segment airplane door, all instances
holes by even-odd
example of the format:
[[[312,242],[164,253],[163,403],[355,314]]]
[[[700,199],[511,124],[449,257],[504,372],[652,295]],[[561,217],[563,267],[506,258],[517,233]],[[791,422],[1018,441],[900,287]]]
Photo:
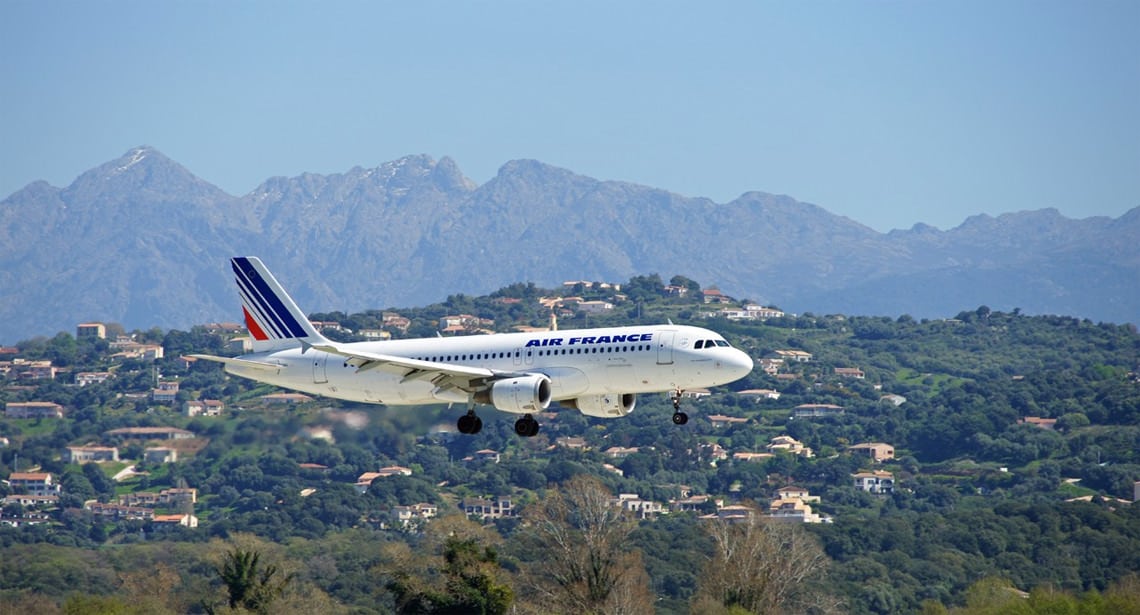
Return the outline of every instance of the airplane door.
[[[658,347],[657,364],[662,365],[666,365],[673,364],[673,345],[676,332],[672,330],[660,331],[658,343]]]
[[[520,366],[522,363],[522,352],[523,352],[521,348],[516,348],[514,352],[513,362],[515,366]]]
[[[328,382],[326,367],[328,355],[328,352],[318,352],[314,351],[312,358],[311,356],[313,371],[313,382],[317,384],[323,384]]]

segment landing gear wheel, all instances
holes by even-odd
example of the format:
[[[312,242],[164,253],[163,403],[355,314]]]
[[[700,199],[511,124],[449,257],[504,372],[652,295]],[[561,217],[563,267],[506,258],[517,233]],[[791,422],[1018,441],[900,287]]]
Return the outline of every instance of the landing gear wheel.
[[[671,395],[671,400],[674,408],[674,412],[672,416],[672,422],[676,425],[685,425],[688,421],[688,415],[680,410],[680,404],[682,397],[682,391],[679,389],[675,389]]]
[[[516,434],[522,437],[533,437],[539,432],[540,426],[539,424],[531,415],[527,414],[515,422],[515,430]]]
[[[457,428],[460,433],[473,435],[479,433],[482,427],[482,420],[475,414],[473,410],[469,410],[468,413],[458,419],[457,424]]]

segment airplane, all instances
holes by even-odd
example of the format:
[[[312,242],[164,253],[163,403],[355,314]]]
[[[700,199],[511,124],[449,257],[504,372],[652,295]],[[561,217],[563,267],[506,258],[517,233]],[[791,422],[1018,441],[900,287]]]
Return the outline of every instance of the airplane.
[[[245,323],[253,339],[252,353],[230,358],[196,353],[190,357],[222,363],[229,374],[315,395],[358,402],[392,405],[466,404],[467,412],[456,421],[460,434],[479,434],[483,423],[475,410],[476,404],[490,405],[499,411],[520,415],[513,428],[520,437],[534,437],[541,428],[533,416],[547,409],[552,401],[598,419],[624,417],[634,410],[638,394],[671,392],[674,409],[673,424],[684,425],[689,417],[679,408],[683,391],[732,383],[750,373],[754,364],[748,354],[731,346],[721,335],[701,327],[667,324],[484,335],[341,343],[323,337],[258,257],[233,257],[231,263],[242,304]]]

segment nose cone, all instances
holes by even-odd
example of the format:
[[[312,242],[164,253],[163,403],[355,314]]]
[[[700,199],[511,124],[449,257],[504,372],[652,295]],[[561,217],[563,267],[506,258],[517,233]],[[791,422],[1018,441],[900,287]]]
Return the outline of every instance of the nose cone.
[[[737,349],[732,349],[732,352],[723,360],[723,367],[727,373],[731,375],[729,382],[737,380],[746,376],[752,371],[754,364],[750,356],[746,353]]]

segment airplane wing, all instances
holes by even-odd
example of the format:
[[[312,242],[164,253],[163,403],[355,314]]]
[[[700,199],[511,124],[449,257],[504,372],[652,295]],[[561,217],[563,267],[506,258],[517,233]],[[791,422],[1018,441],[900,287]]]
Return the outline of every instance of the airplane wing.
[[[307,347],[344,357],[347,364],[356,367],[358,372],[374,369],[381,369],[403,375],[402,383],[418,380],[428,380],[441,389],[458,389],[469,392],[482,388],[485,383],[503,378],[515,377],[527,375],[521,372],[508,372],[463,365],[425,361],[392,355],[362,351],[341,344],[331,343],[306,344]]]

